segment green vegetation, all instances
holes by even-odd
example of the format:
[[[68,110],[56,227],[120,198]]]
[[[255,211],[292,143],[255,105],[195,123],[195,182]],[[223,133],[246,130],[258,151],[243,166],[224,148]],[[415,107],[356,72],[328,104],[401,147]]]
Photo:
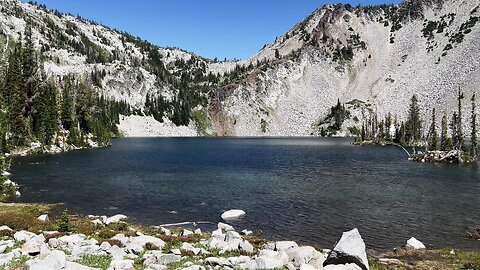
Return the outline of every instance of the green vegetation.
[[[100,255],[87,255],[81,258],[81,260],[77,261],[80,264],[90,267],[99,268],[103,270],[105,270],[109,267],[112,260],[112,256]]]
[[[350,112],[346,109],[344,104],[341,103],[338,98],[336,106],[331,107],[329,114],[322,120],[316,125],[320,128],[320,134],[323,136],[328,136],[335,135],[341,128],[343,124],[346,119],[350,118]],[[326,128],[322,127],[327,124]]]
[[[46,231],[52,231],[56,229],[55,225],[52,221],[44,222],[37,220],[37,217],[43,214],[49,214],[50,217],[54,217],[58,215],[58,212],[62,205],[31,204],[12,204],[0,203],[0,224],[5,225],[13,229],[18,231],[20,230],[37,231],[41,230]]]
[[[60,221],[58,223],[58,231],[61,232],[69,232],[72,230],[72,226],[70,222],[70,218],[66,209],[62,214]]]

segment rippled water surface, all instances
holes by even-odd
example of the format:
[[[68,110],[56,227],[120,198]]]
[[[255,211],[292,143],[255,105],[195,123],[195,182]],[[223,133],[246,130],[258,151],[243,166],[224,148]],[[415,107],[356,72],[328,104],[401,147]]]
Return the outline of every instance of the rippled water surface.
[[[126,214],[137,222],[150,225],[199,220],[218,222],[222,211],[233,208],[244,209],[247,213],[245,218],[234,223],[239,229],[261,230],[268,239],[291,239],[307,244],[331,247],[344,231],[358,226],[368,248],[391,248],[402,245],[412,235],[434,248],[450,247],[480,249],[480,241],[469,240],[465,237],[466,227],[480,225],[480,169],[478,165],[454,165],[422,164],[407,161],[405,152],[395,147],[360,147],[350,145],[350,140],[343,139],[291,138],[266,139],[204,138],[155,138],[151,139],[117,139],[110,148],[72,152],[58,155],[44,155],[16,158],[12,167],[12,179],[22,185],[22,202],[63,202],[72,210],[85,214]]]

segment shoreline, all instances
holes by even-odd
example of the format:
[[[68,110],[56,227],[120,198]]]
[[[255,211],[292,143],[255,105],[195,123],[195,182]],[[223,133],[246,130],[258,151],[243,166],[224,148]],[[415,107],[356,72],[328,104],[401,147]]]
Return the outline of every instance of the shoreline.
[[[159,226],[145,226],[129,223],[126,216],[120,215],[110,216],[84,216],[60,214],[65,207],[60,204],[53,205],[45,204],[0,203],[0,226],[8,226],[0,228],[0,269],[23,269],[21,268],[2,268],[2,264],[28,266],[32,269],[50,262],[53,256],[55,260],[64,260],[64,264],[78,267],[70,269],[178,269],[199,270],[212,269],[216,266],[240,269],[363,269],[354,258],[366,263],[373,270],[394,267],[413,267],[413,269],[430,269],[434,266],[440,269],[458,269],[466,265],[480,266],[480,252],[447,249],[437,250],[425,249],[422,243],[413,238],[407,242],[410,247],[394,248],[387,250],[367,250],[359,232],[355,229],[339,237],[340,241],[329,249],[316,249],[310,246],[303,246],[291,241],[268,241],[260,235],[247,230],[238,233],[227,221],[219,222],[214,232],[203,232],[198,229],[186,229],[182,227],[175,229],[169,229]],[[354,254],[336,254],[347,259],[350,263],[332,261],[331,257],[340,244],[347,240],[360,253]],[[96,268],[80,268],[82,265],[102,267]],[[3,244],[8,246],[3,252],[1,249]],[[98,265],[98,260],[105,263]]]

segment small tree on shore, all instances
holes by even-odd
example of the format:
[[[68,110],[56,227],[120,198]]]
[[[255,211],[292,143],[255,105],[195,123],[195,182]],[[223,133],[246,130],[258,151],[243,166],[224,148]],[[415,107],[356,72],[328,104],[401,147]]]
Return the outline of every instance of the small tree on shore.
[[[452,150],[452,142],[450,137],[448,137],[448,122],[446,114],[444,114],[443,118],[442,116],[441,133],[441,144],[440,149],[443,151],[448,151]]]
[[[472,104],[471,119],[471,149],[470,153],[471,157],[472,160],[476,160],[478,156],[477,134],[476,119],[476,98],[474,93],[471,100]]]
[[[438,150],[438,134],[436,128],[436,115],[435,108],[433,108],[432,113],[432,121],[429,133],[429,144],[433,151],[434,150]]]
[[[462,121],[462,100],[464,97],[463,93],[461,91],[459,87],[458,94],[458,111],[456,123],[456,127],[457,131],[456,136],[457,134],[456,142],[455,146],[460,150],[462,150],[464,146],[463,132]]]
[[[407,121],[405,125],[405,137],[406,143],[414,145],[416,143],[421,139],[422,134],[421,129],[422,131],[422,123],[420,113],[420,109],[416,95],[412,95],[409,111],[409,115]]]

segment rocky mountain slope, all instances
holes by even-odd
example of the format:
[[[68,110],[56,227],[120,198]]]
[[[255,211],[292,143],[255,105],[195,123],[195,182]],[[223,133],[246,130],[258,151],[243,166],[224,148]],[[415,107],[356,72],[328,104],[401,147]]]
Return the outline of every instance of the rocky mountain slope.
[[[473,93],[480,93],[480,0],[409,0],[398,6],[353,7],[342,5],[328,5],[320,8],[281,37],[258,53],[248,61],[268,60],[269,64],[252,71],[247,80],[220,89],[211,103],[210,111],[218,132],[227,135],[291,136],[319,134],[318,125],[339,99],[343,103],[358,101],[366,105],[351,109],[356,116],[355,121],[350,120],[348,125],[360,127],[365,112],[375,113],[384,118],[389,112],[400,120],[406,118],[410,98],[416,93],[426,123],[430,120],[431,111],[435,106],[437,113],[450,115],[456,108],[456,96],[459,87],[465,94],[467,104]],[[466,129],[469,114],[463,118]],[[346,125],[341,134],[345,135]]]
[[[405,119],[409,101],[413,94],[417,94],[425,121],[429,121],[430,110],[435,107],[438,113],[450,115],[456,107],[456,96],[459,86],[468,98],[474,93],[480,93],[480,49],[480,0],[408,0],[398,6],[352,7],[348,5],[324,5],[249,59],[236,62],[220,62],[211,60],[174,48],[161,48],[127,34],[78,17],[59,13],[38,5],[22,3],[14,0],[0,1],[0,44],[6,52],[12,41],[21,41],[26,25],[31,25],[35,47],[42,56],[46,75],[59,81],[66,75],[73,74],[78,78],[89,80],[98,92],[112,99],[129,103],[132,115],[122,117],[119,129],[128,136],[175,135],[293,136],[319,134],[321,125],[333,105],[339,100],[343,103],[348,103],[351,117],[346,120],[339,135],[349,135],[348,128],[361,126],[363,119],[374,113],[383,118],[389,112],[400,120]],[[469,116],[466,112],[464,119],[466,127]],[[153,119],[164,123],[152,124]]]

